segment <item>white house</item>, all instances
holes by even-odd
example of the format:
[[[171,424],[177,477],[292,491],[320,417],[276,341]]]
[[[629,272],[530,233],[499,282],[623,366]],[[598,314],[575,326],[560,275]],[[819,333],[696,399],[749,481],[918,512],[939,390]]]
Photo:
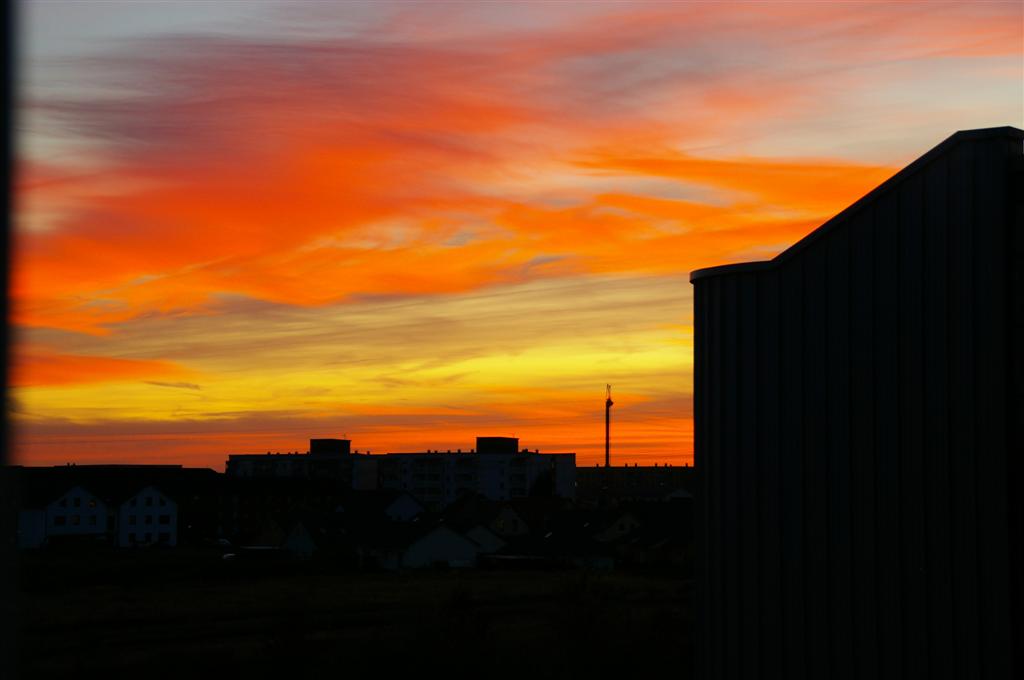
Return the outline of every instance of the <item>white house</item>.
[[[119,546],[165,545],[174,547],[177,543],[177,529],[178,517],[177,504],[154,486],[146,486],[137,493],[122,502],[119,509],[117,542]]]
[[[98,496],[81,486],[75,486],[48,504],[45,509],[46,537],[65,536],[90,536],[101,537],[107,534],[111,520],[109,507]]]
[[[442,564],[452,567],[475,567],[477,555],[481,547],[472,540],[445,526],[438,525],[412,542],[402,551],[400,566],[404,568],[419,568]]]

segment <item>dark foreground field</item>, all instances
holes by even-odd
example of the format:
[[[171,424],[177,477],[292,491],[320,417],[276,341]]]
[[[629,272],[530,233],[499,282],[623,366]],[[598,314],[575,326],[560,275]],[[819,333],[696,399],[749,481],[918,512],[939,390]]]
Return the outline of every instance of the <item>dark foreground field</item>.
[[[340,677],[355,674],[492,678],[630,677],[645,672],[666,671],[673,677],[689,677],[692,621],[692,583],[671,573],[590,572],[578,570],[351,573],[321,565],[245,565],[219,561],[219,555],[171,551],[151,554],[99,553],[91,555],[26,554],[21,562],[20,658],[23,677],[252,678]]]

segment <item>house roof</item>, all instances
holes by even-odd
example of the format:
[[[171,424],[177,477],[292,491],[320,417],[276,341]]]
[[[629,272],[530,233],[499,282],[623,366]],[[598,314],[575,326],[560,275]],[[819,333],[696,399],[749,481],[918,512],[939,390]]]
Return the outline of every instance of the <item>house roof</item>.
[[[424,536],[442,527],[463,535],[455,528],[447,525],[437,516],[421,516],[410,522],[382,522],[374,524],[359,524],[350,527],[349,534],[353,541],[365,546],[380,549],[394,549],[401,550],[411,545]]]
[[[508,503],[530,528],[536,531],[549,524],[554,517],[571,507],[571,503],[567,499],[559,498],[529,497],[512,498]]]
[[[513,512],[529,527],[530,523],[521,511],[524,506],[511,500],[491,500],[478,493],[468,493],[461,496],[454,502],[445,508],[442,514],[445,522],[461,531],[465,531],[477,525],[488,525],[504,512]]]
[[[186,494],[191,490],[199,490],[217,483],[219,476],[215,471],[204,468],[183,468],[179,466],[129,466],[107,465],[89,466],[72,465],[51,467],[20,467],[14,472],[15,484],[19,491],[21,506],[27,508],[43,508],[59,498],[76,486],[82,487],[112,507],[116,507],[146,487],[152,486],[173,500]]]

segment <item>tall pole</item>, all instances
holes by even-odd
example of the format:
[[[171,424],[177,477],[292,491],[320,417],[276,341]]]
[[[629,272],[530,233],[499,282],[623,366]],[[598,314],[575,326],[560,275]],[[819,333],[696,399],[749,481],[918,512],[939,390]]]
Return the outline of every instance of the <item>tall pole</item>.
[[[606,392],[605,431],[606,438],[605,445],[605,466],[606,468],[610,467],[610,410],[613,405],[613,402],[611,398],[611,386],[606,384]]]

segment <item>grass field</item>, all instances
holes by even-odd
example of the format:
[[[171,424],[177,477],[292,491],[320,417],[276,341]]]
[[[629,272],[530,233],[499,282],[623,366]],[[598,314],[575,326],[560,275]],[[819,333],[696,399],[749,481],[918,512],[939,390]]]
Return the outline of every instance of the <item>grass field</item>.
[[[671,573],[588,572],[579,570],[521,571],[440,571],[397,573],[352,573],[313,563],[259,567],[221,562],[218,555],[183,551],[155,553],[24,554],[21,566],[19,649],[23,677],[296,678],[342,677],[350,675],[503,678],[629,677],[647,671],[669,671],[672,677],[688,677],[692,643],[692,582]]]

